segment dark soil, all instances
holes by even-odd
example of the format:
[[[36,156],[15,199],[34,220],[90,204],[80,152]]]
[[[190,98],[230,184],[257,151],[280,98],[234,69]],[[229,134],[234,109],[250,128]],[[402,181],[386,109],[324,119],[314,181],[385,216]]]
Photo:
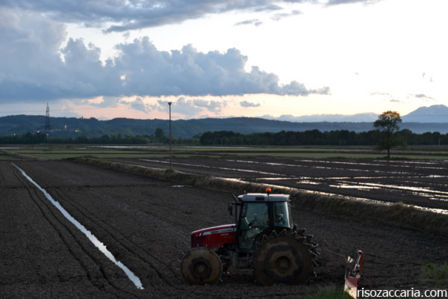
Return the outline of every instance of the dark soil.
[[[0,268],[0,297],[11,298],[31,297],[54,298],[118,297],[127,298],[137,297],[148,298],[263,298],[284,297],[296,298],[303,294],[312,293],[330,284],[343,285],[343,264],[346,255],[359,248],[366,252],[363,286],[367,288],[381,288],[390,287],[411,288],[419,285],[421,269],[426,263],[441,263],[447,260],[448,238],[412,231],[367,221],[359,223],[354,220],[293,209],[293,216],[299,227],[305,227],[322,246],[324,266],[319,271],[318,277],[307,285],[292,286],[282,285],[262,287],[255,284],[250,273],[224,277],[220,284],[209,286],[190,286],[183,281],[179,269],[179,260],[183,251],[188,250],[191,231],[199,228],[234,222],[227,214],[227,205],[231,198],[231,194],[186,186],[180,187],[175,184],[69,162],[31,161],[17,162],[38,184],[44,188],[73,216],[102,241],[113,254],[133,271],[142,281],[145,290],[137,290],[122,271],[111,262],[51,205],[42,193],[25,180],[9,162],[0,162]],[[289,166],[279,169],[274,166],[256,166],[268,172],[286,170]],[[312,175],[310,167],[305,171],[307,177]],[[217,170],[209,168],[210,173],[222,174]],[[301,167],[291,168],[291,176]],[[228,161],[222,167],[234,167]],[[216,160],[213,165],[221,163]]]

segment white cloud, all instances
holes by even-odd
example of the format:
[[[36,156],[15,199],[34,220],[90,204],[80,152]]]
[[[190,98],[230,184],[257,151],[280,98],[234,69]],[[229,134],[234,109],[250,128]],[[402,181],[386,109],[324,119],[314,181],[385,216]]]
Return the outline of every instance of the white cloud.
[[[69,39],[64,48],[58,50],[65,38],[64,26],[47,20],[42,16],[21,12],[5,11],[0,14],[4,21],[0,23],[0,57],[0,101],[23,100],[48,100],[66,98],[73,98],[77,99],[99,97],[143,96],[184,95],[196,96],[213,95],[239,95],[253,93],[300,95],[304,96],[313,93],[327,93],[326,89],[318,90],[307,90],[303,84],[294,81],[284,86],[280,86],[278,77],[274,74],[265,72],[254,66],[249,73],[244,69],[248,58],[235,49],[228,49],[225,53],[214,51],[206,53],[199,52],[190,45],[184,46],[181,50],[159,51],[146,37],[117,45],[120,55],[113,60],[107,60],[104,65],[100,60],[100,49],[91,43],[87,45],[80,39]]]
[[[223,106],[227,103],[223,102],[210,100],[206,100],[196,99],[192,101],[193,105],[206,109],[207,111],[216,113],[220,112]]]
[[[249,19],[251,20],[247,20],[235,23],[234,25],[236,26],[247,25],[251,25],[258,26],[262,24],[262,22],[258,19]]]
[[[258,107],[261,105],[258,103],[254,103],[246,101],[241,101],[240,104],[241,107],[246,107],[244,108],[253,107]]]

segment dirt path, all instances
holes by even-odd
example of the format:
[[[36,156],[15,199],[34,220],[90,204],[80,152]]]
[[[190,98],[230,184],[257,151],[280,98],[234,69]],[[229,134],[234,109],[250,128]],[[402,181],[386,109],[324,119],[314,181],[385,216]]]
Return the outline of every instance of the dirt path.
[[[305,286],[292,286],[278,285],[270,287],[261,287],[254,284],[250,275],[240,275],[224,278],[223,282],[214,286],[188,286],[181,279],[178,260],[183,250],[189,249],[189,232],[198,228],[233,222],[226,212],[227,203],[231,200],[230,194],[185,186],[180,188],[174,184],[67,162],[48,162],[22,162],[18,163],[34,180],[44,188],[77,219],[102,241],[113,254],[133,271],[143,282],[144,290],[138,291],[119,268],[108,260],[50,206],[39,192],[33,188],[6,162],[0,163],[1,195],[1,205],[0,216],[2,240],[6,240],[0,250],[0,263],[5,271],[0,272],[0,293],[13,297],[40,295],[50,298],[67,296],[80,297],[129,297],[156,298],[165,297],[188,298],[256,298],[281,296],[293,298],[305,293],[314,292],[320,287],[330,284],[343,285],[342,256],[359,247],[366,252],[365,278],[363,285],[370,288],[393,287],[412,287],[418,283],[421,267],[428,262],[440,263],[448,258],[446,251],[448,240],[440,237],[367,222],[357,224],[350,220],[293,209],[293,216],[299,227],[304,227],[315,236],[316,240],[334,253],[324,251],[323,259],[327,262],[316,280]]]

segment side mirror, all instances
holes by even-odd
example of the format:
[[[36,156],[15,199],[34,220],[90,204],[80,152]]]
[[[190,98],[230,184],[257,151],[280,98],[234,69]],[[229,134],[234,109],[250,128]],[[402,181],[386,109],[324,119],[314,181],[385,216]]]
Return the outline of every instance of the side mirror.
[[[228,208],[228,212],[230,216],[233,216],[233,207],[232,203],[229,203]]]

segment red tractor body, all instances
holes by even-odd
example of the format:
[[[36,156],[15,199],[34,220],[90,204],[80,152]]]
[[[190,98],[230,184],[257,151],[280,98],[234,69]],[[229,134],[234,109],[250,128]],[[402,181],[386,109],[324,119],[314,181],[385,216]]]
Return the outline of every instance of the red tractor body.
[[[305,234],[303,229],[297,229],[292,221],[289,204],[290,198],[287,194],[270,194],[270,189],[265,193],[251,193],[233,197],[235,201],[229,205],[229,214],[235,217],[235,224],[228,224],[200,229],[191,233],[191,248],[184,256],[181,263],[181,271],[186,281],[192,284],[215,283],[220,280],[222,273],[230,273],[240,270],[252,270],[255,280],[262,284],[267,285],[280,282],[292,284],[307,282],[312,275],[317,262],[316,258],[319,254],[318,245],[312,241],[312,236]]]
[[[236,224],[227,224],[225,225],[216,226],[193,231],[191,234],[191,248],[200,247],[205,247],[211,249],[217,249],[227,244],[232,244],[236,243]]]
[[[298,229],[293,221],[290,206],[290,196],[286,194],[271,194],[271,189],[267,188],[265,193],[247,193],[237,196],[233,195],[234,201],[228,206],[229,214],[235,217],[235,224],[228,224],[200,229],[191,233],[191,248],[183,257],[181,263],[181,271],[184,278],[189,284],[211,284],[219,281],[223,273],[230,274],[242,270],[246,273],[249,269],[258,283],[265,285],[276,283],[298,284],[307,282],[316,274],[315,269],[320,266],[318,259],[320,252],[319,245],[313,241],[312,235],[306,234],[304,229]],[[353,291],[356,287],[353,283],[359,281],[362,264],[362,253],[346,274],[346,280],[349,288]]]

